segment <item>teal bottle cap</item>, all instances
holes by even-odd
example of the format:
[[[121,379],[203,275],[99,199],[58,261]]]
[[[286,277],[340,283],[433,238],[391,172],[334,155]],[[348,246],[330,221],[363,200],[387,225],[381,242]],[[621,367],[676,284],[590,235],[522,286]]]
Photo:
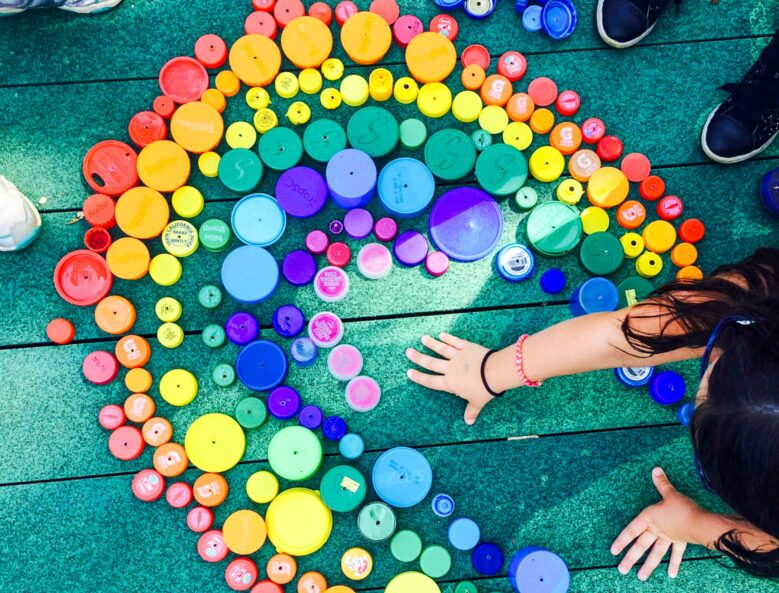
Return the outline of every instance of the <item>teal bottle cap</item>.
[[[205,285],[198,291],[198,302],[204,307],[208,309],[213,309],[217,307],[221,304],[223,296],[220,288],[214,285]]]
[[[209,251],[216,252],[222,251],[226,247],[230,240],[231,236],[231,231],[229,225],[224,221],[220,219],[208,219],[199,227],[199,240],[201,245]]]
[[[436,545],[431,545],[423,550],[420,557],[420,567],[425,574],[434,579],[441,578],[445,576],[451,568],[452,561],[451,556],[444,546]]]
[[[653,284],[648,280],[639,276],[634,276],[624,280],[617,285],[619,300],[618,308],[623,308],[629,306],[635,298],[635,302],[639,302],[647,298],[654,288]]]
[[[300,162],[303,152],[303,144],[297,133],[289,128],[281,127],[275,127],[262,135],[259,144],[259,154],[262,161],[268,168],[277,171],[284,171],[295,166]]]
[[[217,365],[212,372],[212,378],[217,385],[221,387],[227,387],[233,384],[236,378],[236,373],[234,367],[226,363],[222,363]]]
[[[367,493],[367,484],[365,478],[356,468],[346,465],[339,465],[329,470],[323,477],[320,484],[320,494],[324,502],[332,511],[344,513],[356,509],[364,500]]]
[[[213,324],[209,324],[204,327],[201,336],[201,338],[204,344],[210,348],[217,348],[222,346],[226,340],[226,334],[225,330],[221,325]]]
[[[379,502],[375,502],[367,505],[362,508],[358,516],[358,528],[361,534],[367,539],[371,541],[378,542],[387,540],[395,532],[396,524],[396,518],[394,513],[390,507],[383,503]]]
[[[561,256],[572,251],[579,244],[583,231],[578,211],[573,207],[563,203],[555,201],[541,204],[534,208],[528,217],[526,230],[528,241],[533,248],[541,254],[551,257]]]
[[[303,136],[303,145],[305,150],[309,157],[315,161],[322,163],[328,162],[332,156],[339,152],[347,147],[347,139],[346,132],[339,122],[327,119],[318,119],[308,125]]]
[[[424,153],[424,161],[437,178],[447,181],[454,181],[462,178],[471,172],[476,161],[476,150],[473,144],[466,134],[456,129],[447,128],[434,133],[426,143]]]
[[[521,152],[512,146],[505,144],[493,144],[482,151],[476,162],[476,179],[483,189],[492,195],[501,196],[509,195],[518,191],[526,181],[528,172],[527,161]]]
[[[461,581],[455,586],[454,593],[478,593],[478,589],[476,585],[469,581]]]
[[[536,206],[538,202],[538,195],[536,190],[528,185],[520,188],[515,195],[515,205],[521,210],[525,211],[530,210]]]
[[[292,426],[281,429],[271,440],[268,449],[268,460],[274,472],[282,478],[292,481],[306,480],[316,473],[322,463],[323,453],[321,442],[315,433],[301,426]]]
[[[488,132],[482,129],[478,129],[471,133],[471,141],[477,151],[481,152],[482,151],[493,144],[493,136]]]
[[[624,249],[619,239],[611,233],[603,231],[588,235],[582,242],[579,254],[582,266],[591,274],[597,276],[606,276],[616,272],[624,261]]]
[[[243,428],[250,429],[257,428],[263,424],[267,417],[267,411],[265,403],[261,399],[254,397],[246,397],[239,402],[235,410],[235,417],[238,422]]]
[[[238,148],[229,151],[223,155],[219,162],[218,175],[221,182],[229,189],[239,193],[247,193],[255,189],[262,179],[263,171],[263,165],[258,155],[249,149]]]
[[[412,150],[420,148],[425,142],[428,134],[427,129],[423,121],[415,118],[409,118],[400,123],[399,129],[400,143],[406,148]]]
[[[351,146],[366,153],[373,158],[383,157],[390,153],[396,146],[399,138],[399,127],[396,119],[387,109],[372,106],[359,109],[351,117],[347,125],[347,137]]]
[[[395,559],[401,562],[407,563],[415,561],[419,556],[422,550],[422,540],[418,534],[410,530],[401,530],[394,535],[390,543],[390,549],[391,553]]]

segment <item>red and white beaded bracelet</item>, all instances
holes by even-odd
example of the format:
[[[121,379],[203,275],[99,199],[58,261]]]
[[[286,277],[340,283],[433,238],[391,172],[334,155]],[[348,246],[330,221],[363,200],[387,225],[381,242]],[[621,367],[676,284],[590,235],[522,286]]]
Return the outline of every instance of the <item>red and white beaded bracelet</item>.
[[[522,385],[528,387],[540,387],[543,383],[543,381],[534,381],[529,379],[524,372],[522,356],[522,345],[529,336],[528,334],[523,334],[518,339],[516,343],[515,353],[516,369]]]

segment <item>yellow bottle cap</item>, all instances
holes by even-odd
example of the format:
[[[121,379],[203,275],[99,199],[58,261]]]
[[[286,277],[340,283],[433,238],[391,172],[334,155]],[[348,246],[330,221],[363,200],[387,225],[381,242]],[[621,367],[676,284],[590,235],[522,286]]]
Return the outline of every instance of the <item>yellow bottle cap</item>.
[[[421,113],[427,117],[432,118],[437,118],[442,117],[448,113],[452,104],[452,95],[450,89],[445,85],[439,82],[430,82],[421,87],[417,96],[417,105]]]
[[[311,118],[312,113],[310,107],[305,102],[297,101],[291,104],[286,114],[287,119],[294,125],[302,125],[308,122]]]
[[[342,101],[341,93],[337,89],[331,88],[325,88],[320,95],[320,102],[323,107],[328,110],[332,110],[337,109],[341,105]]]
[[[268,107],[271,103],[270,95],[265,88],[259,87],[252,87],[247,92],[245,97],[247,105],[254,110],[259,110]]]
[[[344,73],[344,64],[339,58],[329,58],[323,62],[321,69],[323,77],[330,81],[335,81],[340,79]]]
[[[562,202],[570,205],[574,205],[578,203],[583,195],[584,191],[582,184],[577,180],[569,178],[564,180],[557,186],[556,193],[557,198]]]
[[[589,200],[593,205],[605,208],[611,208],[619,205],[626,199],[629,191],[629,182],[626,176],[620,169],[613,167],[602,167],[594,171],[590,177],[587,187],[587,195]]]
[[[533,132],[527,124],[522,122],[512,122],[507,125],[503,132],[503,142],[516,148],[519,150],[525,150],[530,146],[533,140]]]
[[[299,84],[297,76],[290,72],[281,72],[276,78],[274,82],[274,86],[277,93],[280,97],[288,99],[297,95],[299,90]]]
[[[158,329],[157,334],[157,338],[160,344],[164,347],[170,349],[176,348],[182,344],[184,340],[184,330],[177,324],[172,322],[161,324]]]
[[[384,68],[379,68],[372,71],[369,77],[369,91],[371,98],[380,102],[385,101],[392,97],[393,87],[393,76],[391,72]]]
[[[197,188],[190,186],[182,186],[173,193],[171,201],[174,211],[180,216],[184,218],[194,218],[202,212],[205,203],[203,195]]]
[[[539,134],[548,134],[553,127],[555,119],[553,114],[548,108],[541,108],[534,110],[530,118],[529,124],[534,133]]]
[[[507,128],[509,121],[508,115],[503,107],[496,105],[487,105],[482,111],[479,117],[479,126],[485,131],[491,134],[501,134]]]
[[[419,593],[441,593],[439,586],[433,579],[422,573],[413,571],[401,573],[390,580],[383,593],[406,593],[410,592]]]
[[[183,369],[174,369],[165,373],[160,381],[159,388],[161,397],[170,404],[176,406],[181,406],[189,404],[195,397],[198,391],[198,384],[197,380],[193,374]],[[192,461],[192,456],[187,446],[188,455]],[[197,419],[190,429],[198,422]]]
[[[182,267],[180,261],[175,257],[169,254],[165,253],[156,255],[151,261],[149,265],[149,274],[154,282],[161,286],[170,286],[176,283],[181,278],[182,272]]]
[[[559,178],[563,171],[565,164],[564,156],[556,148],[549,146],[542,146],[535,150],[531,156],[528,163],[530,173],[536,179],[542,182],[549,183]]]
[[[146,369],[141,367],[137,367],[128,370],[125,376],[125,385],[130,392],[135,393],[146,393],[152,387],[153,381],[152,374]]]
[[[278,480],[274,474],[266,470],[262,470],[251,475],[247,481],[246,486],[246,491],[249,498],[254,502],[260,504],[264,504],[269,502],[277,496],[279,489],[279,484]]]
[[[373,565],[373,560],[371,554],[365,549],[358,547],[354,547],[347,550],[343,555],[341,559],[341,569],[343,573],[349,580],[360,581],[368,577],[372,571]]]
[[[257,138],[257,132],[253,126],[246,122],[235,122],[228,127],[225,134],[225,139],[228,145],[232,148],[241,148],[250,149],[255,145]]]
[[[395,99],[402,104],[409,104],[414,102],[417,98],[419,91],[418,83],[412,78],[408,77],[401,77],[395,82],[393,92]]]
[[[123,237],[113,242],[106,253],[106,261],[109,268],[116,277],[127,280],[136,280],[145,276],[148,270],[150,261],[150,255],[148,249],[144,243],[136,238],[128,237]]]
[[[322,500],[317,492],[304,488],[291,488],[278,495],[270,504],[266,513],[268,536],[278,552],[298,556],[309,555],[320,549],[328,541],[332,528],[332,513]]]
[[[628,232],[620,237],[625,257],[629,259],[633,259],[639,256],[644,250],[644,243],[643,239],[639,234],[632,232]]]
[[[218,171],[219,163],[221,159],[220,155],[214,152],[208,152],[201,154],[198,158],[198,167],[201,173],[206,177],[212,178],[218,176]]]
[[[257,111],[254,116],[253,121],[256,130],[261,134],[263,134],[271,129],[275,128],[278,124],[278,118],[275,112],[268,108],[264,108]]]
[[[259,514],[252,510],[238,510],[229,515],[223,524],[222,531],[224,543],[231,552],[241,555],[249,555],[255,553],[264,545],[267,535],[265,522]]]
[[[152,143],[143,148],[137,157],[137,171],[142,182],[147,186],[162,192],[172,192],[186,183],[190,173],[190,160],[185,150],[175,142],[164,140],[160,140]]]
[[[189,222],[182,220],[174,220],[168,224],[162,234],[162,244],[166,251],[172,255],[178,257],[187,257],[193,254],[197,249],[199,245],[198,233],[195,227]]]
[[[663,266],[663,261],[660,255],[649,251],[646,251],[636,259],[636,270],[639,275],[646,278],[653,278],[661,273]]]
[[[215,88],[211,88],[206,90],[201,97],[200,101],[213,107],[217,112],[222,113],[226,107],[226,99],[224,94],[219,90]]]
[[[673,249],[671,253],[671,259],[674,265],[680,268],[691,266],[697,261],[698,255],[698,250],[692,243],[678,243]]]
[[[210,151],[216,148],[221,140],[224,129],[224,123],[219,112],[211,106],[199,101],[183,104],[174,113],[170,123],[171,137],[185,150],[198,154]]]
[[[216,413],[210,413],[197,418],[189,427],[186,433],[184,446],[189,459],[195,467],[203,471],[221,473],[233,468],[242,458],[245,450],[245,436],[243,430],[236,420],[224,414]],[[180,369],[168,372],[163,378],[163,382],[171,373],[176,373],[174,381],[180,381],[180,386],[174,391],[182,391],[186,386],[188,394],[193,389],[197,392],[197,382],[192,374]],[[159,389],[162,391],[162,381]]]
[[[226,70],[218,73],[215,79],[215,85],[218,90],[223,93],[224,96],[231,97],[237,94],[240,90],[240,85],[241,83],[238,76],[232,71]]]
[[[483,105],[481,98],[476,92],[465,90],[458,93],[454,98],[452,105],[452,112],[456,119],[464,123],[470,123],[476,121],[481,113]]]
[[[663,220],[657,220],[648,224],[644,229],[642,235],[646,248],[650,251],[657,253],[664,253],[670,250],[676,242],[676,231],[674,227],[670,222]]]
[[[159,320],[163,322],[176,322],[181,316],[183,311],[181,303],[176,299],[172,297],[164,297],[159,299],[155,305],[155,313]]]
[[[140,239],[147,239],[158,236],[167,224],[169,217],[169,206],[164,196],[159,192],[148,187],[137,186],[130,189],[120,196],[115,205],[115,219],[120,230],[128,236]]]
[[[346,76],[341,82],[340,91],[343,102],[350,106],[355,107],[360,106],[366,102],[369,96],[369,86],[367,80],[359,75],[354,74]]]
[[[311,95],[320,92],[323,85],[323,78],[321,74],[318,70],[311,68],[306,68],[300,72],[298,79],[300,89],[303,93]]]
[[[279,71],[281,64],[281,53],[275,42],[266,36],[257,34],[251,34],[240,38],[232,45],[229,55],[229,63],[232,70],[242,82],[250,86],[263,87],[269,84],[275,77]]]
[[[581,212],[580,217],[582,224],[583,232],[588,235],[589,235],[599,232],[603,232],[607,230],[610,222],[608,214],[604,209],[597,207],[591,206],[586,208]]]

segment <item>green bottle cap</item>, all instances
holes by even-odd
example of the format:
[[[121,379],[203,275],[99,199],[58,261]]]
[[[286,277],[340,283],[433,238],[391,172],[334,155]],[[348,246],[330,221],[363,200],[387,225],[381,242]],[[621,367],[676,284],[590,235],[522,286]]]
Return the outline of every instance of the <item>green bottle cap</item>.
[[[618,308],[623,308],[631,305],[634,298],[635,302],[639,302],[647,298],[654,287],[650,281],[642,277],[634,276],[624,280],[617,285],[619,300]]]
[[[401,562],[407,563],[415,561],[420,555],[422,548],[422,541],[419,535],[410,530],[401,530],[394,535],[390,543],[390,550],[394,558]]]
[[[525,211],[530,210],[536,206],[538,202],[538,195],[535,189],[529,186],[519,188],[515,196],[515,203],[519,209]]]
[[[618,270],[624,260],[624,251],[621,243],[617,237],[610,233],[604,231],[594,233],[585,237],[581,246],[579,255],[582,266],[591,274],[597,276],[607,276]]]
[[[451,556],[447,550],[442,546],[438,545],[431,545],[423,550],[420,557],[420,567],[425,574],[434,579],[443,577],[449,572],[452,563]]]
[[[310,158],[321,163],[327,163],[333,155],[347,147],[347,138],[345,130],[338,122],[327,119],[320,119],[309,124],[304,133],[303,138],[303,144],[306,151]]]
[[[222,251],[226,247],[230,240],[231,236],[231,231],[229,225],[221,219],[208,219],[199,227],[199,240],[201,245],[209,251],[216,252]]]
[[[239,402],[235,410],[235,417],[238,422],[243,428],[250,429],[256,428],[262,425],[265,421],[267,417],[267,411],[265,403],[260,399],[256,397],[246,397]]]
[[[478,593],[478,589],[475,584],[469,581],[462,581],[456,585],[455,590],[454,588],[454,593]]]
[[[212,378],[217,385],[221,387],[227,387],[233,384],[236,378],[236,373],[234,369],[230,364],[222,363],[215,367],[212,373]]]
[[[219,306],[222,301],[222,292],[220,288],[214,285],[205,285],[200,290],[198,294],[198,302],[204,307],[208,309],[213,309]]]
[[[289,426],[277,432],[271,440],[268,449],[268,460],[274,472],[281,477],[291,481],[298,481],[305,480],[312,476],[321,466],[323,455],[322,445],[318,437],[310,430],[301,426]]]
[[[210,348],[217,348],[222,346],[226,340],[226,334],[225,330],[222,326],[215,324],[207,324],[203,330],[201,336],[203,343]]]
[[[397,144],[399,136],[399,126],[394,116],[386,109],[379,107],[372,106],[359,109],[351,117],[347,126],[347,135],[349,142],[353,148],[363,151],[373,158],[383,157],[390,153]]]
[[[400,142],[405,148],[413,150],[420,148],[425,143],[428,134],[426,126],[421,120],[414,118],[410,118],[401,122],[399,129]]]
[[[236,192],[246,194],[255,189],[262,179],[263,171],[262,163],[258,155],[249,149],[238,148],[229,151],[223,155],[219,162],[218,173],[219,179],[227,188]]]
[[[477,181],[486,192],[496,196],[504,196],[512,194],[518,191],[526,181],[528,171],[526,159],[518,149],[506,144],[494,144],[484,149],[477,159],[475,172]]]
[[[527,219],[526,233],[531,247],[543,255],[551,257],[561,256],[572,251],[579,244],[583,231],[578,211],[573,207],[558,201],[542,203],[533,209]]]
[[[493,144],[493,135],[482,129],[478,129],[471,133],[471,141],[477,151],[481,151]]]
[[[323,477],[320,484],[320,495],[327,506],[334,512],[349,512],[357,508],[364,500],[367,493],[367,486],[365,478],[356,468],[346,465],[339,465],[329,470]]]
[[[453,181],[460,179],[472,171],[476,160],[476,150],[473,144],[466,134],[456,129],[447,128],[434,133],[425,144],[424,157],[425,162],[435,176],[442,180]]]
[[[358,516],[358,528],[360,532],[366,539],[376,542],[384,541],[390,537],[394,533],[396,526],[396,518],[394,513],[390,507],[383,503],[379,502],[375,502],[367,505],[362,508]]]
[[[285,171],[297,165],[301,161],[303,150],[302,141],[296,132],[288,128],[282,127],[275,127],[262,135],[259,144],[259,154],[263,163],[271,169],[277,171]]]

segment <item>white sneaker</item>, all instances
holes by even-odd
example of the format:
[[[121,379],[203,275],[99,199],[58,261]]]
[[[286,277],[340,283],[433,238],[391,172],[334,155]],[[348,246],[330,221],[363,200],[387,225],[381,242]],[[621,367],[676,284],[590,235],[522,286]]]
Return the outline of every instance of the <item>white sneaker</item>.
[[[39,212],[29,199],[20,192],[16,186],[0,174],[0,251],[17,251],[25,248],[38,236],[41,226],[41,218]]]
[[[123,0],[66,0],[65,4],[59,7],[60,9],[81,14],[95,14],[107,11],[119,4]]]
[[[20,13],[28,9],[35,8],[59,8],[64,10],[81,14],[100,13],[108,10],[119,4],[123,0],[0,0],[0,16],[8,16]]]

